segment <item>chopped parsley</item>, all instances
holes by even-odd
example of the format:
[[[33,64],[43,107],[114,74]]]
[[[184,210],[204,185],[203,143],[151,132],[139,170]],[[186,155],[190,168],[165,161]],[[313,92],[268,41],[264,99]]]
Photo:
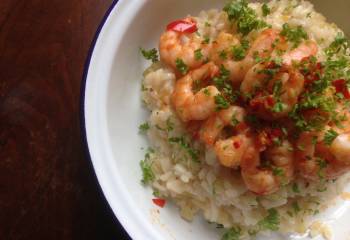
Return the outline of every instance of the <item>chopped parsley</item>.
[[[202,49],[198,49],[194,51],[194,55],[196,60],[198,61],[202,59],[203,57],[203,55],[201,51],[202,51]]]
[[[247,51],[249,48],[249,41],[245,40],[243,40],[240,46],[233,46],[232,51],[233,57],[235,61],[240,61],[244,59],[246,55]]]
[[[175,60],[177,70],[181,72],[183,75],[187,74],[187,73],[189,69],[187,65],[186,65],[182,59],[176,59],[176,62]]]
[[[221,240],[239,240],[241,235],[241,228],[239,227],[234,227],[229,230],[222,236]]]
[[[230,71],[225,68],[224,65],[221,65],[220,68],[219,76],[214,78],[213,80],[215,85],[219,88],[222,89],[229,86],[225,86],[225,83],[226,85],[230,74]]]
[[[203,92],[206,96],[210,96],[210,90],[209,92],[208,88],[205,88],[203,91]]]
[[[296,215],[301,211],[301,209],[298,203],[299,202],[293,202],[292,205],[293,210]]]
[[[325,133],[324,138],[323,140],[325,144],[330,146],[335,139],[339,134],[335,131],[332,129],[329,130]]]
[[[154,153],[154,150],[151,148],[150,147],[147,151],[147,152],[145,155],[145,159],[140,161],[140,165],[142,172],[142,178],[141,182],[144,184],[147,184],[151,182],[155,179],[155,175],[154,175],[150,161],[151,153]]]
[[[335,39],[326,50],[326,52],[327,56],[331,57],[335,55],[336,54],[343,52],[350,48],[350,44],[349,40],[345,37],[343,33],[339,32],[336,37]]]
[[[285,174],[283,169],[278,167],[274,167],[272,170],[272,172],[274,176],[278,176],[283,177],[284,175]]]
[[[158,53],[156,49],[154,48],[150,50],[146,50],[142,48],[140,48],[140,51],[144,58],[148,60],[152,60],[153,64],[154,63],[159,61],[158,57]]]
[[[278,211],[275,209],[269,209],[268,211],[268,215],[263,219],[258,222],[259,229],[264,230],[270,230],[275,231],[279,230],[280,218]]]
[[[280,58],[276,58],[276,59],[270,61],[270,64],[266,67],[260,70],[256,71],[259,74],[264,74],[268,76],[269,78],[273,78],[280,70],[282,66],[281,62],[282,62]]]
[[[169,132],[173,130],[174,130],[174,125],[171,121],[170,117],[169,117],[166,122],[167,130]]]
[[[284,110],[285,106],[281,101],[282,87],[282,82],[280,81],[276,81],[273,86],[273,95],[275,102],[274,107],[273,105],[272,111],[276,113],[282,112]]]
[[[320,179],[324,179],[325,177],[325,173],[324,171],[328,164],[327,161],[321,158],[317,158],[316,161],[319,168],[319,169],[318,173],[317,173]]]
[[[285,23],[283,26],[283,30],[281,31],[281,35],[286,37],[289,42],[293,43],[293,48],[297,48],[304,38],[305,41],[306,40],[308,39],[308,36],[305,30],[300,26],[299,26],[295,28],[291,27],[289,24]]]
[[[181,137],[172,137],[168,139],[170,143],[177,143],[181,148],[185,150],[194,162],[199,162],[199,150],[192,148],[188,142],[187,142],[183,136]]]
[[[161,197],[161,195],[159,191],[160,190],[154,190],[153,192],[153,196],[157,197]]]
[[[149,124],[146,122],[142,124],[139,126],[139,131],[142,133],[148,132],[146,131],[150,129],[150,128]]]
[[[240,122],[236,117],[236,114],[233,114],[231,118],[231,123],[233,127],[237,126]]]
[[[224,97],[223,95],[219,94],[215,96],[215,98],[216,110],[218,111],[220,110],[229,108],[230,104],[229,103]]]
[[[283,111],[285,106],[282,102],[278,101],[274,104],[274,105],[272,109],[271,108],[272,112],[279,113]]]
[[[213,78],[213,82],[214,84],[220,91],[226,100],[227,100],[232,104],[237,100],[238,94],[239,93],[235,92],[232,86],[232,82],[229,80],[230,72],[230,71],[226,69],[222,64],[220,67],[220,71],[218,76]]]
[[[313,130],[319,131],[323,130],[325,126],[330,119],[330,116],[335,116],[335,109],[336,103],[332,96],[331,97],[325,96],[325,94],[314,92],[306,92],[300,96],[299,103],[294,106],[293,110],[289,113],[289,117],[293,120],[296,127],[300,132],[305,131],[315,131]],[[306,110],[310,110],[313,109],[317,109],[322,110],[317,113],[311,116],[307,120],[302,113]],[[320,114],[319,112],[329,113],[329,115],[325,114]]]
[[[271,11],[267,4],[265,2],[262,6],[262,12],[264,17],[265,17],[271,13]]]
[[[271,60],[271,56],[263,57],[262,57],[258,51],[254,51],[253,54],[253,56],[255,63],[259,63],[270,62]]]
[[[300,191],[299,187],[297,183],[293,183],[292,188],[292,189],[294,193],[300,193]]]
[[[158,130],[166,132],[172,132],[170,131],[174,130],[174,124],[171,122],[170,117],[169,117],[166,122],[166,127],[160,127],[157,123],[155,126]]]
[[[282,81],[278,80],[280,81],[276,81],[273,86],[273,95],[276,97],[280,97],[280,96],[282,92]]]
[[[262,124],[261,123],[259,119],[256,115],[252,114],[247,114],[245,117],[245,121],[249,124],[256,128],[260,128]]]
[[[260,29],[267,26],[267,24],[263,21],[258,19],[256,12],[251,8],[248,6],[248,2],[245,0],[232,0],[228,3],[227,3],[223,10],[228,14],[228,17],[230,21],[235,21],[237,28],[238,32],[244,34],[242,35],[246,35],[248,34],[252,31],[258,29]]]
[[[202,42],[202,44],[209,44],[210,43],[210,39],[207,35],[206,38],[205,36]]]
[[[219,52],[219,56],[222,60],[226,60],[227,58],[227,52],[224,50],[223,50]]]

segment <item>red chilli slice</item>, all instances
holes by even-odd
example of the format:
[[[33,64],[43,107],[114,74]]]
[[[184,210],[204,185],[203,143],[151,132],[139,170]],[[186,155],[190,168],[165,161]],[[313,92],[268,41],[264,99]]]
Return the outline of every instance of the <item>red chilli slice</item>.
[[[280,129],[274,128],[273,130],[272,128],[271,135],[273,137],[277,137],[277,138],[282,136],[283,134],[282,130]]]
[[[273,107],[275,104],[275,100],[273,96],[268,96],[266,99],[266,101],[269,107]]]
[[[197,31],[198,30],[196,22],[193,20],[189,21],[189,20],[177,20],[167,25],[167,30],[170,31],[174,31],[182,33],[193,33]]]
[[[156,199],[152,199],[153,203],[158,206],[162,208],[165,206],[166,200],[165,199],[157,198]]]
[[[241,143],[240,141],[239,141],[234,141],[233,144],[234,148],[238,149],[239,147],[240,149]]]
[[[346,80],[344,79],[339,79],[334,81],[333,80],[332,84],[335,88],[337,93],[342,93],[346,99],[350,99],[350,93],[348,88],[346,84]]]

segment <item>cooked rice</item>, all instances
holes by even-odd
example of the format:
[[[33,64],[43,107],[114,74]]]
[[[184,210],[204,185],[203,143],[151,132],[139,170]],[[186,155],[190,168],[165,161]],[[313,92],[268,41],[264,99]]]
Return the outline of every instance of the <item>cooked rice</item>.
[[[233,173],[229,169],[221,167],[216,159],[215,154],[197,142],[192,143],[192,147],[200,150],[199,163],[192,160],[186,149],[175,143],[169,143],[168,138],[186,136],[186,131],[171,106],[169,98],[173,90],[175,81],[175,74],[169,69],[158,63],[146,71],[143,83],[144,89],[142,98],[151,112],[149,120],[150,128],[147,133],[150,144],[156,150],[149,155],[155,177],[152,187],[163,197],[173,200],[180,208],[181,216],[185,219],[191,221],[196,213],[201,213],[207,221],[221,224],[226,228],[237,226],[247,228],[253,227],[266,215],[267,209],[274,208],[278,211],[281,218],[280,230],[287,232],[295,231],[300,233],[305,232],[310,225],[314,214],[327,208],[332,199],[339,195],[349,179],[348,175],[343,176],[335,182],[330,182],[323,186],[317,184],[308,184],[301,179],[296,183],[300,191],[293,191],[293,184],[283,187],[276,193],[269,196],[259,197],[248,191],[239,173]],[[264,20],[277,29],[282,29],[282,25],[286,22],[293,26],[303,26],[310,38],[316,41],[322,49],[326,48],[334,39],[340,30],[333,24],[329,24],[323,16],[315,11],[313,5],[306,1],[273,0],[268,5],[272,12]],[[229,30],[230,26],[226,13],[218,10],[202,11],[196,18],[200,34],[214,39],[220,31]],[[262,17],[261,3],[251,3],[250,6]],[[296,200],[301,209],[297,216],[293,216],[293,204]],[[252,39],[257,36],[258,32],[254,31],[247,36]],[[327,190],[320,192],[320,187]],[[185,141],[190,142],[189,135]],[[318,58],[323,58],[320,54]]]

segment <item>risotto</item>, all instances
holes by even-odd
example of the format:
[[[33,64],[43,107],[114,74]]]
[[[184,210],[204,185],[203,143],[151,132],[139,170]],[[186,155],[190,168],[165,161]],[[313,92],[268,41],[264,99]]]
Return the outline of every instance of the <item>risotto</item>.
[[[150,145],[145,157],[140,163],[143,173],[142,182],[153,187],[155,197],[154,202],[162,207],[167,199],[179,206],[181,216],[190,222],[196,214],[201,214],[207,221],[228,230],[222,239],[248,239],[264,232],[274,231],[303,233],[312,226],[312,219],[327,208],[342,192],[349,179],[350,159],[350,137],[349,98],[350,69],[349,44],[343,33],[336,25],[328,23],[324,17],[315,11],[313,5],[307,1],[287,0],[273,0],[268,3],[248,3],[244,0],[232,0],[221,10],[202,11],[197,17],[191,16],[170,23],[160,38],[159,49],[160,61],[156,49],[148,50],[141,49],[142,55],[154,63],[144,72],[142,87],[142,99],[151,113],[149,119],[140,126],[140,131],[147,135]],[[325,237],[329,236],[328,231],[323,230]]]

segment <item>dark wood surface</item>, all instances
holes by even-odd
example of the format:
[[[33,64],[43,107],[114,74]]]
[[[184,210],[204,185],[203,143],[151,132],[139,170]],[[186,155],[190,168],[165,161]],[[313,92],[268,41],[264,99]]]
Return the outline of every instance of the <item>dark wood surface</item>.
[[[127,239],[126,235],[115,219],[100,190],[89,160],[85,155],[80,133],[79,113],[80,88],[85,59],[95,32],[105,12],[111,4],[113,0],[0,0],[0,239]]]

